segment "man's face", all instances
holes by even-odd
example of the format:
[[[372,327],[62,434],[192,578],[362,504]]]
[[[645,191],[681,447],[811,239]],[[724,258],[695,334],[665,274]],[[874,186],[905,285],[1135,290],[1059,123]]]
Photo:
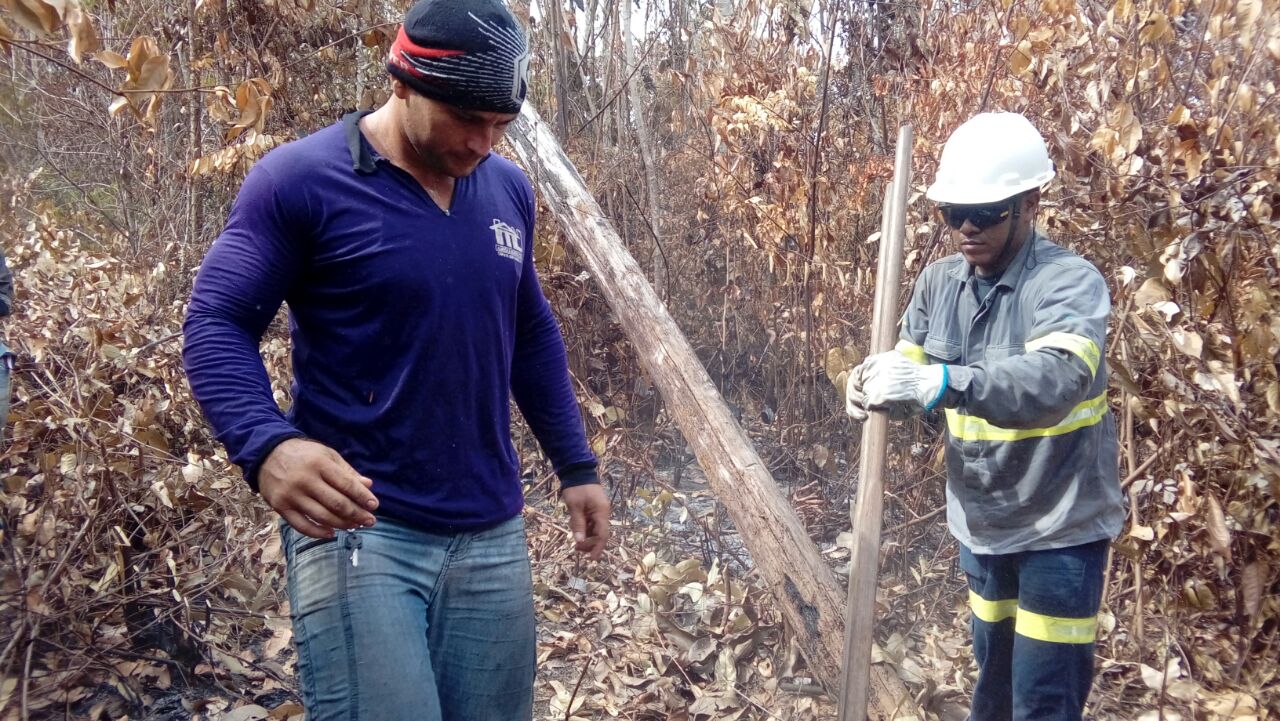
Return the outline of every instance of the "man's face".
[[[964,219],[958,228],[952,225],[953,236],[958,244],[959,250],[969,264],[981,269],[992,268],[1001,255],[1009,238],[1009,225],[1012,221],[1012,214],[1005,212],[1003,219],[990,226],[982,222],[982,218],[964,217],[965,213],[979,210],[973,206],[959,206],[954,213]],[[986,212],[996,210],[990,207],[984,207],[980,212]],[[1004,207],[1006,211],[1010,206],[1006,203]]]
[[[1007,263],[1018,247],[1005,254],[1006,245],[1013,241],[1019,248],[1023,234],[1015,233],[1011,242],[1010,224],[1014,222],[1013,211],[1017,204],[1024,206],[1022,216],[1030,217],[1027,206],[1031,196],[1026,196],[985,205],[957,205],[943,204],[938,207],[939,213],[950,228],[961,253],[968,262],[984,274],[1002,271],[1001,264]]]
[[[465,177],[474,171],[501,138],[517,114],[464,110],[426,97],[398,83],[397,93],[405,102],[404,133],[426,170],[453,178]]]

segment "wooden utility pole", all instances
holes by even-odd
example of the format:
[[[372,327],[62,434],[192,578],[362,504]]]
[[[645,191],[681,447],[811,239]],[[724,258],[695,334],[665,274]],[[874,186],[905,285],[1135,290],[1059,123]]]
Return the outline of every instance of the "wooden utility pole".
[[[889,419],[887,413],[876,411],[864,422],[856,499],[851,511],[853,542],[850,564],[846,620],[847,634],[843,659],[844,676],[839,721],[865,721],[867,714],[882,516],[883,476]],[[893,184],[886,198],[878,260],[870,349],[871,354],[892,350],[896,340],[897,316],[905,230],[905,213],[910,180],[912,141],[913,134],[910,124],[899,129]]]
[[[552,134],[531,104],[526,102],[509,138],[564,233],[605,296],[632,343],[641,362],[694,451],[710,485],[730,515],[815,676],[834,692],[841,682],[840,655],[844,629],[840,589],[829,569],[742,429],[738,425],[692,349]],[[909,693],[890,668],[878,666],[873,669],[872,716],[879,721],[888,721],[915,713]]]

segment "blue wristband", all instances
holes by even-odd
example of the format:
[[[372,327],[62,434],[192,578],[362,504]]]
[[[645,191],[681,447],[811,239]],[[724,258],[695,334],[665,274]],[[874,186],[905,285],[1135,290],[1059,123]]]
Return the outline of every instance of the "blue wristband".
[[[942,367],[942,382],[939,390],[935,398],[923,408],[927,411],[932,411],[942,399],[947,389],[949,378],[948,366],[944,364]]]

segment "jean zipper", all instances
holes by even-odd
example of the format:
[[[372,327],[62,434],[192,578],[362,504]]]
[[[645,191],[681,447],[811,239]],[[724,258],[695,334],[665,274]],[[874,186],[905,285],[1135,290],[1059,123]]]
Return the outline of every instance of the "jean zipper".
[[[357,567],[359,560],[359,551],[362,546],[362,540],[359,534],[355,532],[347,532],[344,537],[344,547],[352,552],[350,556],[352,567]]]

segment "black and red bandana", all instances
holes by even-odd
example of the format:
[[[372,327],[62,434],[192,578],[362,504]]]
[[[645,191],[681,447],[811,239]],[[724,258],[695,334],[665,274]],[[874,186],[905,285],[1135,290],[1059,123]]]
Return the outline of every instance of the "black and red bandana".
[[[504,113],[518,113],[526,95],[530,55],[524,30],[499,0],[420,0],[410,9],[390,51],[387,66],[390,73],[424,96],[464,109]]]

